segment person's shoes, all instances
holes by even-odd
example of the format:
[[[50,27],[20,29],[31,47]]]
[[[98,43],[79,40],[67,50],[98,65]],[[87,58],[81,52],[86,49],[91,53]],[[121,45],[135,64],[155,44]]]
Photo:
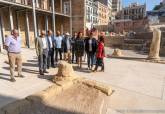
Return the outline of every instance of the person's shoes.
[[[24,78],[25,76],[21,74],[22,75],[18,75],[18,77]]]
[[[53,68],[55,68],[55,65],[50,66]]]
[[[49,72],[45,70],[44,73],[49,73]]]
[[[100,70],[100,72],[104,72],[104,70]]]
[[[49,66],[47,66],[47,69],[49,69]]]
[[[44,73],[42,72],[40,72],[40,75],[44,75]]]
[[[13,78],[11,78],[11,82],[15,82],[17,81]]]
[[[93,70],[94,73],[98,71],[94,70]]]

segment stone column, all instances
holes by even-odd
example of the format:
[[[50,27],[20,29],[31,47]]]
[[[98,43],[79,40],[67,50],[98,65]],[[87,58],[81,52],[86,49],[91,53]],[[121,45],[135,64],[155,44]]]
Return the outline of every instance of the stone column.
[[[53,23],[52,25],[54,36],[56,33],[55,20],[55,2],[56,1],[52,0],[52,23]]]
[[[65,13],[63,11],[63,0],[60,0],[60,7],[61,13]]]
[[[32,1],[33,5],[33,16],[34,28],[34,37],[37,38],[37,31],[36,18],[36,12],[35,8],[36,10],[35,0]]]
[[[160,29],[156,29],[156,27],[153,31],[153,37],[152,42],[150,47],[150,51],[149,54],[148,59],[159,59],[160,43],[161,41],[161,33]]]
[[[12,11],[11,7],[9,7],[9,11],[10,23],[10,29],[13,30],[14,28],[13,18]]]
[[[72,1],[70,0],[70,34],[72,37]]]
[[[30,34],[29,29],[30,29],[29,24],[29,19],[27,10],[25,16],[26,20],[25,18],[26,26],[26,43],[28,48],[30,48],[30,39],[29,32]]]
[[[48,15],[45,15],[45,27],[46,33],[49,29],[49,24],[48,19]]]
[[[19,12],[16,12],[16,20],[18,32],[20,35],[20,29],[19,20],[18,22],[19,18]]]

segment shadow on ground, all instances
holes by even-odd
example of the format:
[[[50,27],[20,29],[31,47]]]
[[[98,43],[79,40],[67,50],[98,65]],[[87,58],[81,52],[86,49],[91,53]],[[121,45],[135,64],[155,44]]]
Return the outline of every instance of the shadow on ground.
[[[0,108],[1,106],[0,110],[0,114],[81,114],[83,113],[71,111],[59,108],[55,106],[50,106],[44,103],[41,98],[33,96],[28,97],[22,100],[19,100],[15,98],[3,96],[4,95],[0,95],[0,102],[2,98],[3,102],[5,103],[3,105],[1,101],[1,103]],[[6,104],[6,103],[10,103],[11,104]]]
[[[86,73],[91,73],[91,71],[86,68],[82,67],[84,68],[80,68],[77,66],[73,66],[74,71],[76,71]]]

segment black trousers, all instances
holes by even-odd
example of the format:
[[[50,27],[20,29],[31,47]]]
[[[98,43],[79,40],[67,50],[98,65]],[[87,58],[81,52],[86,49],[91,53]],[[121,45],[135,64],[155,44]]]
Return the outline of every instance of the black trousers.
[[[62,49],[60,48],[56,48],[55,52],[56,51],[55,59],[57,63],[58,61],[58,53],[60,56],[60,60],[62,60]]]
[[[47,60],[47,66],[48,68],[52,66],[53,68],[54,66],[54,48],[50,48],[52,49],[49,49]]]
[[[93,67],[94,61],[94,55],[96,55],[92,52],[88,52],[87,55],[88,68],[89,68]]]
[[[105,71],[104,70],[104,63],[103,58],[98,58],[97,57],[96,62],[95,70],[97,70],[99,66],[101,66],[101,70]]]
[[[40,72],[44,72],[46,70],[47,66],[47,62],[48,50],[46,49],[44,49],[42,54],[38,56],[39,70]]]
[[[75,49],[72,49],[72,63],[73,63],[75,59],[77,64],[77,59],[76,55],[75,51],[76,53]]]

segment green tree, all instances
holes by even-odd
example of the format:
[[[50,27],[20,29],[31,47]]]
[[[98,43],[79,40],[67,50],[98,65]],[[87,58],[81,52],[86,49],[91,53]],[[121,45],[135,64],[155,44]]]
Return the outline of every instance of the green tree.
[[[160,4],[155,6],[153,9],[154,10],[159,10],[162,6],[163,8],[163,4],[161,2]]]

